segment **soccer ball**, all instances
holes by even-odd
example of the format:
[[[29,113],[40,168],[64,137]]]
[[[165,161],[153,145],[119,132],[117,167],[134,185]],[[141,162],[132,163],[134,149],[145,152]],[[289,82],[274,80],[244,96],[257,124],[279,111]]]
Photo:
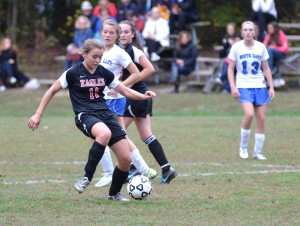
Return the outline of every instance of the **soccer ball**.
[[[146,198],[151,194],[152,190],[152,184],[150,180],[146,177],[141,175],[137,175],[137,176],[132,177],[129,181],[127,185],[127,190],[130,197],[134,199],[141,200]]]

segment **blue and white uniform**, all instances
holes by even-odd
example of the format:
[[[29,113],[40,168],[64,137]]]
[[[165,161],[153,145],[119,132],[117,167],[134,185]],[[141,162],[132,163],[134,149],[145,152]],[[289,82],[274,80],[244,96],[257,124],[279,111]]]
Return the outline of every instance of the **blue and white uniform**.
[[[116,45],[114,45],[109,51],[105,51],[102,57],[100,64],[107,69],[113,73],[116,79],[121,80],[120,76],[121,78],[123,68],[127,68],[128,66],[132,61],[129,55],[123,49]],[[123,116],[126,103],[126,98],[122,95],[118,93],[119,94],[113,95],[109,95],[106,93],[110,90],[106,87],[104,91],[105,95],[104,97],[111,111],[116,115]]]
[[[266,86],[266,81],[263,72],[261,68],[261,62],[266,61],[269,57],[267,50],[264,44],[253,39],[254,43],[251,47],[247,47],[244,43],[244,39],[232,45],[228,58],[236,62],[236,67],[237,71],[236,78],[236,86],[239,90],[240,94],[240,103],[250,102],[254,104],[255,106],[268,104],[270,100]]]

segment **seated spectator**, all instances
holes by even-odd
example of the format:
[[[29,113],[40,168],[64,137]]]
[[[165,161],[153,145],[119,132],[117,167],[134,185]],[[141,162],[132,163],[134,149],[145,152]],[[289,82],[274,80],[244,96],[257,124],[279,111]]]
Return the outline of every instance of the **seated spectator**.
[[[192,37],[190,33],[186,31],[181,31],[178,36],[177,42],[176,45],[176,49],[174,58],[174,62],[172,64],[172,73],[174,84],[174,92],[177,93],[179,92],[180,83],[181,79],[181,75],[188,76],[191,72],[195,70],[196,62],[196,60],[198,56],[198,52],[197,47],[192,41]]]
[[[236,32],[236,25],[233,23],[228,23],[226,29],[226,34],[224,38],[222,40],[222,44],[223,48],[220,52],[220,58],[226,58],[224,63],[220,77],[215,79],[216,83],[222,84],[223,82],[224,84],[224,88],[223,93],[231,93],[231,90],[230,85],[228,79],[227,72],[229,63],[229,59],[227,57],[229,53],[231,46],[236,42],[241,40],[241,39],[240,35],[237,35]]]
[[[66,70],[73,66],[73,65],[77,64],[81,62],[81,58],[79,50],[77,46],[73,43],[70,43],[66,48],[66,55],[65,68]]]
[[[76,64],[84,60],[82,58],[81,56],[79,61],[72,61],[74,60],[68,61],[68,56],[69,50],[71,54],[77,52],[81,53],[81,51],[84,41],[90,38],[93,38],[94,35],[92,30],[91,28],[91,24],[89,20],[86,16],[82,15],[78,17],[75,22],[75,27],[72,45],[69,45],[67,49],[67,58],[65,64],[65,68],[66,70],[72,66],[74,64]]]
[[[196,0],[175,0],[175,4],[172,5],[169,21],[170,30],[171,34],[175,34],[185,29],[186,24],[199,21],[200,17],[199,16],[199,10],[197,5]]]
[[[157,2],[157,6],[159,9],[161,13],[161,17],[164,19],[169,20],[169,19],[171,12],[172,7],[175,2],[175,0],[158,0]]]
[[[267,32],[267,26],[270,22],[278,20],[277,19],[277,13],[275,4],[274,0],[252,0],[252,13],[249,18],[249,20],[250,20],[257,24],[259,28],[259,34],[257,38],[258,41],[263,42],[265,36]]]
[[[289,43],[288,45],[288,40],[284,32],[281,30],[276,22],[272,22],[268,24],[267,28],[268,32],[263,41],[267,48],[269,55],[268,63],[273,75],[276,74],[281,74],[276,72],[278,72],[277,62],[280,60],[285,59],[288,53]]]
[[[135,26],[136,30],[139,30],[137,31],[142,32],[144,28],[144,20],[140,17],[139,16],[137,13],[132,10],[128,10],[126,14],[126,20],[129,20],[133,22]]]
[[[9,37],[5,37],[1,40],[0,47],[0,67],[1,78],[0,91],[4,91],[7,87],[23,87],[29,80],[27,76],[22,72],[18,69],[17,57],[18,51],[17,47],[16,46]]]
[[[103,21],[107,20],[108,19],[112,19],[110,20],[116,21],[116,19],[114,17],[110,16],[110,15],[107,8],[101,8],[100,13],[98,17],[98,20],[96,24],[96,32],[94,34],[94,38],[95,38],[101,41],[101,34]]]
[[[93,33],[89,19],[85,16],[82,15],[78,17],[75,22],[75,28],[73,40],[73,43],[81,50],[82,47],[85,40],[86,40],[93,37]]]
[[[111,2],[108,0],[99,0],[99,1],[98,5],[94,7],[93,13],[95,16],[99,16],[100,14],[100,12],[101,8],[105,8],[109,10],[108,11],[110,15],[111,16],[115,18],[116,18],[117,14],[117,8],[115,4],[116,3]]]
[[[91,26],[92,31],[95,32],[96,30],[96,24],[98,19],[97,16],[93,15],[92,10],[93,12],[93,9],[92,4],[88,1],[83,1],[81,5],[82,14],[88,18],[90,20]]]
[[[219,54],[220,58],[223,58],[228,56],[231,46],[236,42],[240,40],[241,40],[241,36],[237,34],[236,33],[236,25],[233,23],[228,23],[226,27],[226,33],[222,40],[222,45],[223,49],[221,50]]]
[[[130,0],[121,0],[121,3],[118,5],[117,10],[117,18],[116,16],[117,22],[123,21],[121,20],[126,20],[126,14],[128,10],[134,10],[132,11],[137,12],[137,5],[133,2]]]
[[[142,33],[143,37],[144,37],[149,56],[151,61],[157,61],[161,58],[158,54],[161,47],[165,47],[169,46],[169,28],[167,20],[161,18],[159,9],[157,7],[153,7],[151,11],[151,17],[146,21],[144,29]]]
[[[137,6],[137,11],[140,17],[145,21],[148,19],[152,8],[156,6],[157,6],[157,0],[139,0]]]

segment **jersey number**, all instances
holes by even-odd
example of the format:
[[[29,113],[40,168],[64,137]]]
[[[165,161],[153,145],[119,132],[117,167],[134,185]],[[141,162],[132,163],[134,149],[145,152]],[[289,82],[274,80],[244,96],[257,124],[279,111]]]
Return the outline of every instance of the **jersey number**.
[[[99,98],[98,91],[98,87],[94,88],[90,88],[89,90],[90,94],[90,99],[94,99],[97,98],[95,99]]]
[[[253,61],[251,65],[252,67],[251,72],[253,73],[251,74],[255,74],[254,75],[258,73],[260,65],[259,62],[255,61],[254,62]],[[243,69],[243,74],[246,74],[244,75],[248,74],[247,67],[247,61],[243,61],[242,63]]]

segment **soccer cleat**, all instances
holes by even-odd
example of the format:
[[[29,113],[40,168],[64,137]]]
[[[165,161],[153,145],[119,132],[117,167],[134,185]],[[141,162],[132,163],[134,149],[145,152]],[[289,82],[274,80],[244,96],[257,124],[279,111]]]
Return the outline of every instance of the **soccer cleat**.
[[[149,167],[149,171],[147,175],[144,175],[149,179],[154,179],[157,175],[157,173],[154,169],[150,168]]]
[[[126,198],[125,198],[119,191],[117,194],[112,196],[108,196],[108,199],[113,201],[117,201],[126,202],[130,200]]]
[[[83,192],[90,183],[90,182],[87,177],[83,177],[75,183],[75,188],[79,193],[83,193]]]
[[[162,183],[170,183],[170,181],[174,179],[177,175],[177,173],[175,169],[171,167],[170,166],[170,170],[167,172],[161,174],[160,181]]]
[[[254,159],[263,160],[267,160],[267,159],[263,154],[259,153],[255,154],[254,152],[253,157]]]
[[[241,146],[240,149],[239,156],[243,159],[247,159],[249,156],[247,150],[247,148],[243,148]]]
[[[128,183],[131,178],[138,175],[141,175],[139,171],[134,167],[135,168],[131,168],[129,171],[128,176],[126,180],[126,183]]]
[[[103,176],[102,177],[95,185],[95,187],[103,187],[109,185],[112,181],[112,173],[102,173]]]

